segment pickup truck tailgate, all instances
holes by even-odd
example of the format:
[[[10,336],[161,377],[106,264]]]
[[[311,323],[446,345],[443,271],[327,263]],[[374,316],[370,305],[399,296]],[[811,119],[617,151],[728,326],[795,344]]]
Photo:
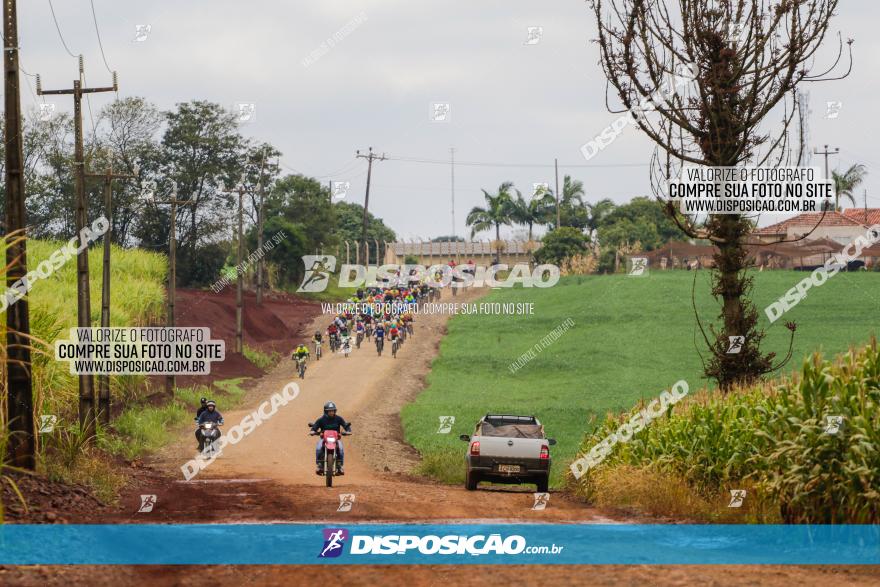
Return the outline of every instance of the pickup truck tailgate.
[[[489,457],[496,457],[508,459],[539,459],[542,446],[547,444],[546,440],[542,439],[524,438],[513,438],[480,436],[473,437],[472,441],[480,441],[480,456],[484,458]]]

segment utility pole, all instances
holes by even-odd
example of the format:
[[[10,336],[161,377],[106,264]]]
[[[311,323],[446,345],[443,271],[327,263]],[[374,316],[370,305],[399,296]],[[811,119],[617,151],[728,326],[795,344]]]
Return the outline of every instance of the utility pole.
[[[76,202],[75,222],[77,235],[81,233],[88,221],[88,204],[85,192],[85,172],[81,102],[84,94],[104,92],[114,92],[118,91],[117,74],[113,72],[113,87],[83,88],[82,81],[84,76],[83,57],[79,56],[79,79],[73,81],[73,87],[69,89],[42,91],[40,76],[36,77],[37,95],[72,95],[74,100],[75,147],[74,162],[74,182]],[[79,422],[82,429],[88,438],[96,434],[96,415],[95,410],[96,402],[93,376],[89,374],[79,375]],[[91,328],[90,309],[88,252],[77,255],[77,276],[78,328]]]
[[[839,154],[840,150],[838,146],[832,151],[829,150],[829,146],[826,144],[824,147],[824,151],[819,151],[817,147],[814,150],[814,154],[820,155],[824,155],[825,163],[825,178],[826,180],[830,179],[829,171],[828,156],[833,155]],[[839,195],[835,193],[835,211],[838,211]]]
[[[110,273],[112,229],[113,224],[112,209],[112,183],[114,179],[137,178],[135,174],[113,174],[112,166],[108,166],[103,174],[86,173],[84,177],[93,178],[99,178],[104,180],[104,199],[105,215],[108,221],[109,228],[103,237],[102,295],[101,302],[101,312],[100,327],[105,328],[110,328]],[[109,374],[98,375],[98,399],[96,409],[98,420],[103,426],[108,426],[110,422],[110,397]]]
[[[454,163],[454,156],[455,148],[450,148],[451,158],[451,206],[452,226],[452,230],[451,235],[453,238],[453,243],[456,235],[455,218],[455,186]]]
[[[6,283],[8,288],[27,275],[26,215],[20,99],[16,0],[4,0],[3,36],[4,40],[5,161],[6,217]],[[29,309],[27,296],[7,307],[6,326],[7,355],[6,360],[7,384],[7,455],[1,455],[11,466],[29,470],[35,470],[35,432],[34,428],[30,346]]]
[[[172,189],[171,198],[166,200],[151,200],[156,204],[170,204],[171,208],[170,215],[169,248],[168,306],[167,319],[167,327],[171,328],[175,327],[176,270],[176,231],[177,209],[178,205],[192,205],[195,203],[192,199],[186,200],[179,200],[177,197],[177,182],[172,180]],[[175,375],[166,375],[165,386],[166,393],[170,398],[174,396],[175,379]]]
[[[257,281],[256,302],[257,306],[262,306],[263,266],[263,214],[264,198],[263,175],[265,164],[266,151],[264,149],[264,154],[261,163],[260,175],[258,180],[259,206],[257,212],[257,225],[258,253],[259,257],[257,263]]]
[[[556,218],[557,216],[556,226],[557,230],[560,226],[560,201],[559,188],[558,165],[558,159],[554,159],[555,177],[555,184],[556,206]]]
[[[386,159],[385,154],[380,157],[374,154],[370,146],[367,154],[363,155],[356,151],[356,158],[364,158],[368,160],[368,170],[366,188],[364,207],[363,220],[362,238],[364,246],[364,253],[365,265],[369,267],[369,247],[367,239],[368,221],[368,208],[370,188],[372,163],[375,159],[381,161]]]
[[[238,188],[238,227],[237,266],[236,303],[236,329],[235,352],[243,354],[243,272],[242,268],[243,254],[243,206],[244,184],[244,176]]]

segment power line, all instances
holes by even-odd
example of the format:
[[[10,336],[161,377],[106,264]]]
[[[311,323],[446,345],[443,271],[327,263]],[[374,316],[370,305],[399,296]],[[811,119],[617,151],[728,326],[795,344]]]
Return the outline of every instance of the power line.
[[[97,38],[102,59],[106,68],[108,72],[112,74],[113,72],[108,63],[104,51],[102,41],[95,10],[94,4],[94,0],[90,0],[91,9]]]
[[[472,162],[455,160],[455,165],[487,167],[521,167],[544,168],[553,168],[555,164],[533,163],[513,163],[491,162]],[[619,163],[617,164],[561,164],[560,167],[567,168],[617,168],[640,167],[649,167],[649,164],[643,163]],[[450,163],[449,159],[443,160],[428,159],[409,157],[387,157],[388,160],[416,163],[446,165],[447,167]]]
[[[48,0],[49,5],[52,17],[59,37],[64,48],[69,55],[74,58],[79,57],[73,53],[69,48],[63,36],[55,13],[53,5],[51,0]]]

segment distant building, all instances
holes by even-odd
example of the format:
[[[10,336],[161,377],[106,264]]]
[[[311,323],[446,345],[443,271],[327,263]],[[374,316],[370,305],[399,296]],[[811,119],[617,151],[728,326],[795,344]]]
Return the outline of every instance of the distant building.
[[[758,242],[763,242],[767,243],[782,240],[791,240],[806,236],[806,239],[815,240],[829,239],[843,245],[852,241],[857,236],[864,235],[868,226],[880,222],[880,209],[869,209],[866,215],[864,210],[852,208],[842,212],[836,211],[819,212],[801,214],[769,226],[759,228],[752,232],[751,238]],[[868,221],[864,221],[867,215]]]

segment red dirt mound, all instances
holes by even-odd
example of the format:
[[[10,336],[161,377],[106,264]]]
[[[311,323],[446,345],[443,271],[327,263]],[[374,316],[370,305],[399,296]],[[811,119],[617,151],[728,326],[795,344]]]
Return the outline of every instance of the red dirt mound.
[[[211,375],[194,377],[178,377],[178,386],[190,386],[196,384],[209,384],[217,380],[241,377],[258,377],[264,372],[240,354],[233,352],[235,347],[236,302],[234,288],[227,288],[217,294],[207,290],[178,289],[176,301],[176,322],[178,326],[210,327],[212,339],[223,339],[226,344],[226,359],[222,362],[212,364]],[[245,345],[267,352],[289,353],[298,341],[307,339],[310,333],[304,331],[320,312],[320,304],[285,293],[272,292],[264,295],[263,305],[257,306],[255,292],[245,292],[243,304],[243,339]]]

